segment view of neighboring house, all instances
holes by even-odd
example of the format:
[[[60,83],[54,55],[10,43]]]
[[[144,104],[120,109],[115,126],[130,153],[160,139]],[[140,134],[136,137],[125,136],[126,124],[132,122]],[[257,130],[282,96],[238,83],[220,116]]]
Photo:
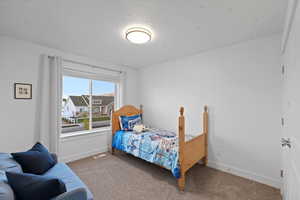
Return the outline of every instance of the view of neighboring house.
[[[88,95],[82,95],[80,96],[69,96],[64,104],[63,111],[62,111],[64,119],[72,121],[83,117],[89,112],[90,96]],[[108,95],[93,95],[92,98],[92,110],[93,116],[97,117],[104,116],[109,116],[113,108],[114,100],[114,96]]]

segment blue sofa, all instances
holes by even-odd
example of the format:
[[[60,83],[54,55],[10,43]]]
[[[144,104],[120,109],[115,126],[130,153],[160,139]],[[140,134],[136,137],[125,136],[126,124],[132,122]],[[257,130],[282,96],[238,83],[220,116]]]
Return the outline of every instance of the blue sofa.
[[[53,200],[93,200],[93,196],[87,187],[79,178],[66,164],[62,163],[58,163],[50,169],[44,174],[41,176],[49,176],[61,179],[65,184],[68,191],[54,198]],[[6,153],[0,153],[0,200],[15,200],[13,192],[11,188],[7,183],[5,171],[18,172],[22,172],[21,166],[14,160],[10,154]],[[52,153],[53,158],[57,161],[56,155]]]

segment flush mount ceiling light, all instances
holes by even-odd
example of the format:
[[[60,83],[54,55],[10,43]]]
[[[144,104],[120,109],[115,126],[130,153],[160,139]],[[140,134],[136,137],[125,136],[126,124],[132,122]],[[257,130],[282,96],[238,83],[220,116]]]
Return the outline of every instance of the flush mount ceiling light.
[[[149,42],[151,39],[152,35],[151,31],[145,28],[137,27],[132,27],[134,28],[129,28],[126,32],[125,36],[127,40],[133,43],[138,44],[143,44]]]

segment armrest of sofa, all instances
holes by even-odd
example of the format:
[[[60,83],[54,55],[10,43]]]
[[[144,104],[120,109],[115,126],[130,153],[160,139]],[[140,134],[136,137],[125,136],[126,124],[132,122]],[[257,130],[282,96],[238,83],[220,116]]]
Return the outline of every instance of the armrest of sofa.
[[[53,200],[87,200],[87,193],[85,189],[83,188],[77,188],[77,189],[70,191],[64,193],[54,198]]]

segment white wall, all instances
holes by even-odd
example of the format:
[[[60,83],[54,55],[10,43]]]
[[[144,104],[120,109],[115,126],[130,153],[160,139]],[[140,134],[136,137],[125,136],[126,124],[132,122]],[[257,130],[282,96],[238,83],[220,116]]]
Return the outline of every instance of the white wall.
[[[114,66],[87,58],[66,53],[53,49],[27,42],[6,37],[0,37],[0,114],[1,133],[0,136],[0,152],[7,152],[22,151],[28,149],[35,141],[34,130],[36,106],[36,96],[38,66],[40,66],[39,59],[41,54],[60,55],[67,59],[103,66],[109,67],[117,69],[121,69],[127,72],[127,76],[125,84],[125,90],[124,103],[137,105],[137,97],[136,70],[125,67]],[[99,134],[95,137],[93,137],[94,142],[98,142],[99,146],[93,145],[89,145],[89,136],[84,140],[82,135],[78,140],[81,140],[79,149],[76,139],[73,138],[69,141],[64,139],[61,146],[63,159],[73,157],[81,152],[86,152],[103,151],[103,144],[107,144],[107,136],[104,137],[103,134]],[[33,100],[15,100],[13,96],[13,86],[15,82],[33,83]],[[87,144],[83,144],[82,141],[87,141]],[[69,155],[65,155],[67,151]]]
[[[279,139],[280,135],[281,89],[280,64],[280,36],[276,35],[271,37],[259,39],[201,53],[197,55],[141,69],[139,75],[139,101],[144,105],[145,113],[145,123],[152,126],[176,130],[179,111],[179,106],[185,106],[187,133],[195,134],[202,129],[201,115],[205,104],[209,105],[209,165],[213,167],[278,187],[280,183],[279,173],[280,169],[280,150]]]
[[[60,152],[60,159],[65,162],[73,161],[93,155],[94,155],[100,152],[106,152],[108,149],[108,142],[110,141],[111,135],[110,131],[105,131],[107,132],[96,133],[85,135],[78,136],[74,137],[64,138],[61,139]]]

